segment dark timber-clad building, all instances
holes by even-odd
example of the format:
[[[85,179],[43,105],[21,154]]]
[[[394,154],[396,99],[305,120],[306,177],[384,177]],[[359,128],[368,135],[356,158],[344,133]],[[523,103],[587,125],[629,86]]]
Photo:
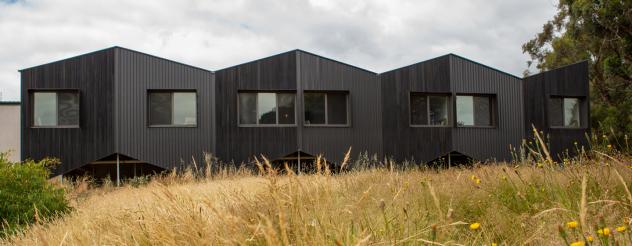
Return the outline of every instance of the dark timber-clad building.
[[[450,54],[379,74],[301,50],[295,50],[213,72],[124,48],[115,47],[21,70],[22,90],[22,159],[60,158],[61,164],[55,174],[109,176],[129,177],[189,165],[193,160],[202,161],[204,153],[211,153],[226,162],[247,163],[261,155],[278,162],[309,162],[314,156],[321,155],[333,164],[339,162],[350,147],[354,156],[363,152],[400,161],[430,162],[439,158],[461,158],[479,160],[511,160],[513,148],[519,148],[523,141],[532,137],[532,125],[549,136],[552,153],[559,155],[575,149],[574,143],[586,145],[586,134],[589,129],[588,73],[587,62],[582,62],[525,78],[514,76],[456,55]]]

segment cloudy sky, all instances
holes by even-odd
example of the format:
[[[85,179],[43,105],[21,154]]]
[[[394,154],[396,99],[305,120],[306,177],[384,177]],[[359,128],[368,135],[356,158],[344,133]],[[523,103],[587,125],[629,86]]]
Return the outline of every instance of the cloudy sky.
[[[3,100],[19,100],[19,69],[113,46],[122,46],[185,63],[213,70],[293,49],[302,49],[377,72],[381,72],[448,53],[454,53],[519,76],[526,67],[527,56],[521,53],[521,44],[534,36],[555,12],[555,0],[409,0],[293,0],[275,1],[253,0],[186,0],[172,1],[142,0],[124,1],[120,0],[98,1],[76,0],[0,0],[0,90]]]

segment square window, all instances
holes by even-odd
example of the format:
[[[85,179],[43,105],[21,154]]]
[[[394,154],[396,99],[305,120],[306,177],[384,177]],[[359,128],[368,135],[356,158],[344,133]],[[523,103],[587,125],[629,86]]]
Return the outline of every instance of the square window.
[[[148,92],[148,108],[149,112],[148,117],[150,126],[197,126],[197,99],[196,92],[165,91],[158,90]]]
[[[576,128],[581,127],[581,99],[573,97],[551,97],[549,100],[549,121],[551,126],[556,127],[563,127]]]
[[[348,92],[304,92],[304,107],[305,125],[322,125],[341,126],[345,126],[349,124],[348,111],[349,106],[348,103]]]
[[[428,94],[420,93],[412,93],[410,99],[410,120],[411,125],[432,126],[449,126],[449,96],[445,95]]]
[[[32,126],[37,127],[79,127],[79,91],[37,91],[32,93]]]
[[[458,95],[456,98],[456,118],[458,126],[494,126],[495,122],[495,97],[490,95]]]

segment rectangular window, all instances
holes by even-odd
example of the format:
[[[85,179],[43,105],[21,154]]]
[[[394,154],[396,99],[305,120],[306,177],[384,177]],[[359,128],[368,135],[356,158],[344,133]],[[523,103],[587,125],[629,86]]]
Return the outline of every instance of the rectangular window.
[[[304,92],[304,109],[305,125],[330,125],[345,126],[349,124],[348,113],[348,92]]]
[[[150,91],[148,94],[148,110],[149,126],[197,126],[197,97],[196,92],[190,92],[184,91],[180,92],[164,91]]]
[[[495,123],[495,99],[493,96],[485,95],[460,95],[456,97],[456,110],[457,126],[493,126]]]
[[[32,120],[32,126],[37,127],[79,127],[79,91],[47,91],[45,92],[32,92],[32,111],[33,115]]]
[[[449,96],[441,95],[432,95],[417,93],[412,93],[410,99],[410,125],[422,125],[445,126],[449,126]]]
[[[238,95],[239,125],[295,125],[295,93],[271,92],[240,92]]]
[[[549,114],[550,122],[551,126],[562,127],[581,127],[580,113],[581,102],[580,98],[566,97],[551,97],[549,101]]]

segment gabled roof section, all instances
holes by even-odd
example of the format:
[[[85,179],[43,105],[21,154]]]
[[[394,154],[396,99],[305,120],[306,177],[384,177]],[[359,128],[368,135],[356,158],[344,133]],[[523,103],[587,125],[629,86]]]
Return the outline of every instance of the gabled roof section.
[[[449,56],[453,58],[460,59],[473,64],[487,68],[500,73],[503,74],[510,76],[517,79],[522,79],[522,78],[512,74],[498,69],[481,63],[475,61],[452,53],[450,53],[446,55]]]
[[[357,69],[370,73],[374,74],[378,74],[377,73],[364,68],[363,68],[353,65],[330,58],[320,55],[303,50],[299,49],[297,49],[294,51],[301,53],[317,57],[323,59],[338,63],[339,64]]]
[[[157,56],[142,52],[126,48],[118,46],[115,46],[111,48],[114,49],[118,49],[143,55],[147,56],[152,58],[161,60],[177,64],[196,69],[202,70],[207,72],[214,73],[213,71],[195,66],[176,61]]]
[[[524,77],[525,79],[528,78],[535,76],[541,75],[558,70],[574,66],[588,64],[588,60],[582,60],[577,62],[565,65],[548,70],[539,72],[534,74],[530,74],[530,75]]]
[[[217,72],[233,68],[249,64],[259,62],[277,57],[286,55],[291,53],[295,53],[299,50],[289,50],[291,51],[287,51],[280,53],[279,53],[261,58],[242,63],[235,65],[234,65],[220,69],[214,70]]]
[[[81,57],[90,56],[95,54],[112,50],[116,48],[116,46],[112,47],[111,47],[86,53],[70,57],[42,64],[25,68],[17,70],[20,72],[40,67],[57,63],[67,61],[74,59],[80,58]]]
[[[431,63],[450,56],[452,54],[445,54],[447,55],[443,55],[425,60],[408,65],[388,70],[380,73],[381,74],[383,74],[391,72],[402,69],[408,68],[426,63]]]
[[[98,53],[105,52],[117,49],[135,53],[144,55],[150,57],[174,63],[193,68],[201,70],[212,73],[214,72],[206,69],[171,60],[153,55],[138,51],[118,46],[115,46],[107,48],[87,53],[58,60],[51,62],[17,70],[21,72],[27,70],[44,66],[49,65],[60,62],[76,59],[81,57],[90,56]]]
[[[394,71],[411,67],[426,63],[434,62],[447,57],[459,59],[487,68],[506,75],[519,79],[523,79],[515,75],[500,70],[495,68],[475,61],[453,53],[449,53],[447,54],[432,58],[418,62],[408,65],[397,68],[382,72],[381,74],[389,73]]]

